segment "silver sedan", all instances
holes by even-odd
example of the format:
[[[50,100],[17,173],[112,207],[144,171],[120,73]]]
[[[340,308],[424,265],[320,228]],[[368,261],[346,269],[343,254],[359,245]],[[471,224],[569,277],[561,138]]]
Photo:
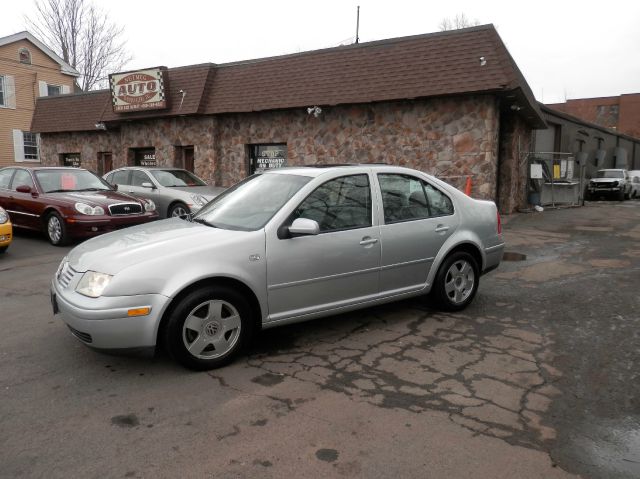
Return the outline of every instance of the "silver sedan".
[[[122,191],[144,199],[151,199],[156,205],[160,218],[183,216],[194,213],[222,192],[225,188],[209,186],[201,179],[189,171],[177,168],[147,167],[124,167],[112,171],[102,176],[105,180]]]
[[[51,284],[52,305],[72,332],[82,342],[98,350],[152,349],[162,343],[176,360],[189,368],[201,370],[218,367],[232,361],[256,330],[331,315],[409,297],[429,295],[445,310],[461,310],[476,296],[481,275],[499,266],[504,248],[499,215],[494,202],[471,199],[453,187],[419,171],[398,167],[371,165],[278,169],[249,177],[217,197],[192,218],[173,218],[108,234],[79,244],[62,262]]]

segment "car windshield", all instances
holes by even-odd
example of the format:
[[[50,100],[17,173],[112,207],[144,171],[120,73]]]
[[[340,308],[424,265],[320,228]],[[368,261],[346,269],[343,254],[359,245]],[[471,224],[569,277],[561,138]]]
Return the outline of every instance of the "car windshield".
[[[154,177],[162,186],[167,187],[201,186],[206,186],[205,182],[193,174],[186,170],[151,170],[150,172]]]
[[[226,229],[246,231],[254,231],[262,228],[289,199],[312,179],[309,177],[286,174],[258,174],[249,177],[227,190],[202,209],[194,216],[193,220],[214,227]]]
[[[600,178],[623,178],[623,172],[619,170],[602,170],[597,172],[597,177]]]
[[[62,192],[69,191],[86,191],[109,190],[113,189],[110,185],[100,178],[87,170],[73,169],[68,169],[35,170],[35,175],[44,193]]]

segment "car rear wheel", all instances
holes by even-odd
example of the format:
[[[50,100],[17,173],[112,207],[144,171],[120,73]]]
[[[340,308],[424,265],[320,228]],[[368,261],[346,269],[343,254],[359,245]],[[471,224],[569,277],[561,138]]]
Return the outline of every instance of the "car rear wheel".
[[[51,244],[57,246],[61,246],[65,245],[68,241],[68,237],[65,224],[61,216],[57,213],[53,212],[47,217],[46,222],[46,230],[47,236]]]
[[[170,314],[165,332],[164,342],[170,355],[177,361],[186,367],[195,370],[209,370],[228,364],[243,348],[252,334],[252,311],[246,300],[237,291],[221,286],[207,286],[195,290],[184,297]]]
[[[183,217],[189,214],[190,212],[188,206],[183,203],[176,203],[170,206],[168,213],[168,217]]]
[[[0,254],[5,253],[8,248],[8,246],[2,246],[4,247],[0,247]]]
[[[472,301],[477,291],[479,284],[479,268],[475,259],[468,253],[460,251],[452,254],[444,260],[437,273],[431,294],[434,299],[441,308],[448,311],[458,311],[467,307]]]

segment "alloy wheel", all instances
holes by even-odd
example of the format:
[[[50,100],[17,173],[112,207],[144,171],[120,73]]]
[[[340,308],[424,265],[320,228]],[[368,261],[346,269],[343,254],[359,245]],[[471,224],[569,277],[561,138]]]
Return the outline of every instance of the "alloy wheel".
[[[451,265],[446,274],[444,287],[446,295],[453,304],[461,304],[470,296],[473,291],[475,282],[475,275],[474,270],[471,264],[465,260],[458,260]]]
[[[241,328],[241,318],[236,308],[228,302],[220,300],[210,300],[201,303],[191,311],[184,322],[182,330],[182,336],[184,345],[191,355],[200,359],[212,359],[222,357],[234,348],[240,336]]]

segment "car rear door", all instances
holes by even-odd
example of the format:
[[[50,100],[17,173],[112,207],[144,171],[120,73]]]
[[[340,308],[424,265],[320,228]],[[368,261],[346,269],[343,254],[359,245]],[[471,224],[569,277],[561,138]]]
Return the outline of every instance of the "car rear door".
[[[399,294],[422,289],[425,285],[429,271],[438,252],[457,227],[458,219],[455,214],[451,200],[445,193],[423,179],[409,174],[387,173],[377,173],[377,177],[382,205],[380,232],[382,246],[380,288],[383,295]]]
[[[281,230],[297,218],[305,218],[317,221],[320,227],[319,235],[279,238],[275,231],[267,231],[267,281],[270,321],[306,315],[363,302],[376,296],[379,292],[380,234],[375,214],[369,173],[341,176],[327,181],[318,187],[297,206]]]

